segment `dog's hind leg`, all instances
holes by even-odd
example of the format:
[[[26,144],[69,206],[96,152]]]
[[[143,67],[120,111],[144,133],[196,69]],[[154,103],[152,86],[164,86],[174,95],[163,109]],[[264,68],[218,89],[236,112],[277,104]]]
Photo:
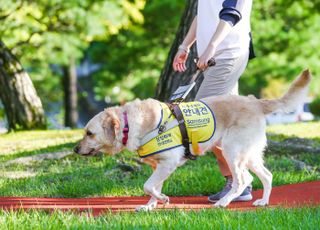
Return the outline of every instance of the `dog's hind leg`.
[[[248,166],[251,171],[256,174],[261,181],[263,185],[263,195],[262,199],[260,199],[256,200],[253,204],[255,206],[263,206],[268,205],[271,192],[272,188],[272,174],[263,164],[262,159],[259,161],[249,161]]]
[[[251,154],[252,154],[252,138],[248,135],[251,133],[243,133],[240,136],[238,130],[244,130],[236,126],[233,130],[231,129],[228,130],[222,139],[222,149],[223,155],[227,163],[233,178],[232,188],[230,190],[225,196],[215,203],[215,206],[220,207],[226,207],[231,201],[240,196],[246,187],[252,182],[253,178],[247,169],[247,164]]]
[[[258,138],[254,147],[254,151],[249,157],[247,167],[259,178],[263,185],[263,195],[262,199],[259,199],[254,202],[253,205],[258,206],[264,206],[268,204],[272,188],[272,173],[266,168],[265,167],[263,161],[263,152],[266,145],[266,137],[265,133],[260,135],[256,135],[261,138]]]
[[[232,175],[233,179],[232,187],[228,193],[222,198],[214,204],[214,206],[219,207],[225,207],[234,199],[241,195],[241,194],[247,185],[248,181],[250,183],[249,181],[253,181],[251,180],[246,178],[251,176],[250,174],[239,161],[238,159],[237,159],[239,155],[233,154],[231,155],[236,155],[235,159],[230,157],[225,157]]]

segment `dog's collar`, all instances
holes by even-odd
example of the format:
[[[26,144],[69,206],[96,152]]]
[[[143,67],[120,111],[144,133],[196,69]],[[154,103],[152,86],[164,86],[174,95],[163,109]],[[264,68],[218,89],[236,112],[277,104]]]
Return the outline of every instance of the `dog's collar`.
[[[128,122],[127,112],[123,112],[124,123],[124,127],[122,131],[123,135],[122,142],[123,145],[126,145],[128,140],[129,127]]]

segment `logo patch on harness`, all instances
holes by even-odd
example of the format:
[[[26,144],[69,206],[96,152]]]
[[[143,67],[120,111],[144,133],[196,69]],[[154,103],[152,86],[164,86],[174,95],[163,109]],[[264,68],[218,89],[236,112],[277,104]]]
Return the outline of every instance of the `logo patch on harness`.
[[[215,130],[215,121],[213,113],[207,105],[200,101],[194,102],[184,102],[179,104],[180,109],[182,112],[184,120],[187,130],[190,142],[192,145],[193,153],[198,154],[200,151],[198,144],[204,142],[208,141],[213,135]],[[165,151],[182,145],[182,139],[180,131],[178,126],[177,126],[165,131],[154,138],[142,146],[138,149],[138,153],[140,157],[145,157]],[[162,108],[163,116],[159,125],[164,125],[175,119],[170,110],[168,106],[164,103],[160,103]]]

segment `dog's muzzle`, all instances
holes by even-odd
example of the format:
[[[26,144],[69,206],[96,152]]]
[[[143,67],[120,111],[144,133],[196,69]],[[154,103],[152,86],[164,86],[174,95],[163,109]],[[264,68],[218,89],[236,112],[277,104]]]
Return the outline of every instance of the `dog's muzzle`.
[[[95,149],[96,148],[92,148],[88,153],[81,153],[80,150],[81,149],[79,145],[76,145],[73,149],[74,153],[84,156],[93,156],[97,154],[97,152],[98,154],[101,148]]]
[[[73,149],[74,153],[79,154],[80,149],[79,145],[76,145]]]

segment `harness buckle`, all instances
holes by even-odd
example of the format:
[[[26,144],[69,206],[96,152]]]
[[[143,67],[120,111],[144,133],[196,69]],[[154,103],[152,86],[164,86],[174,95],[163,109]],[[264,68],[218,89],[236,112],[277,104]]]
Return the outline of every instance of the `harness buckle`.
[[[166,126],[164,125],[160,125],[158,133],[159,134],[164,133],[162,132],[166,131]]]
[[[192,154],[189,149],[185,148],[185,156],[184,157],[190,160],[195,160],[198,158]]]

